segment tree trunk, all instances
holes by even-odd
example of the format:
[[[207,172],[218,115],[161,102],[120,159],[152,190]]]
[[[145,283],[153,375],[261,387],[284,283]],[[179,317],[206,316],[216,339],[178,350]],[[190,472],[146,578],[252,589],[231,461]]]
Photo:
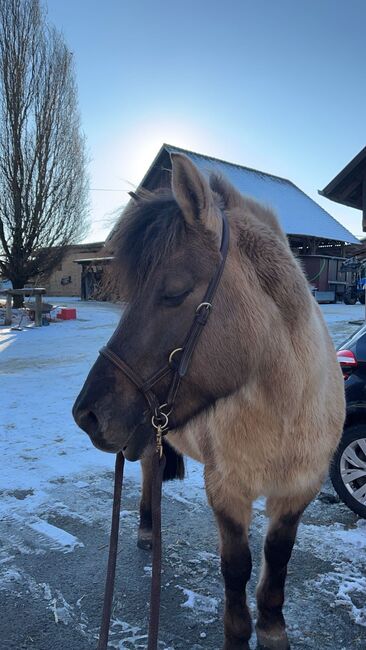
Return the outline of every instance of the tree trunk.
[[[8,278],[11,280],[13,289],[20,289],[24,287],[28,280],[28,278],[21,274],[17,274]],[[19,308],[23,307],[24,303],[24,296],[20,295],[14,295],[13,298],[13,308]]]

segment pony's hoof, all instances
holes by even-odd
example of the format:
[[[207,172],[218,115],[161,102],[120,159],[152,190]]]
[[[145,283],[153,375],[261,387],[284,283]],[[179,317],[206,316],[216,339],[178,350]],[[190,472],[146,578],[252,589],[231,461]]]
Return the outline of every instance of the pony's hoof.
[[[277,631],[272,634],[261,629],[256,628],[257,642],[257,650],[290,650],[290,646],[286,631]]]
[[[138,548],[145,550],[151,550],[152,548],[152,532],[148,530],[140,530],[138,531],[138,535],[137,544]]]

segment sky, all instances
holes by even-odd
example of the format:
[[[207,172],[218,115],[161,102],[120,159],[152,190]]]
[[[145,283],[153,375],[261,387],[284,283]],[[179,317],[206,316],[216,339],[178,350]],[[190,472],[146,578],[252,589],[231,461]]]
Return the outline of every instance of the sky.
[[[366,87],[365,80],[366,38],[366,0],[192,0],[47,0],[48,18],[64,35],[67,45],[74,55],[82,123],[90,162],[90,229],[86,241],[103,241],[128,199],[128,191],[137,186],[164,142],[287,178],[295,183],[357,236],[361,236],[361,213],[321,198],[318,193],[366,144]]]

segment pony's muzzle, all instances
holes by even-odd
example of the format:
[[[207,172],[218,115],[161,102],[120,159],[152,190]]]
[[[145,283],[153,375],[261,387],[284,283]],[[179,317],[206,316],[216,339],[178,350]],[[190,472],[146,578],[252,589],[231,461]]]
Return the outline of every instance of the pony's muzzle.
[[[82,408],[82,403],[81,405],[77,399],[72,410],[73,416],[76,423],[82,430],[88,434],[94,446],[103,451],[115,453],[119,450],[115,445],[106,440],[103,434],[103,429],[95,411],[87,408]]]
[[[92,410],[84,409],[79,408],[76,401],[73,407],[72,413],[75,421],[80,428],[84,431],[91,437],[97,436],[99,432],[100,428],[100,424],[97,416]]]

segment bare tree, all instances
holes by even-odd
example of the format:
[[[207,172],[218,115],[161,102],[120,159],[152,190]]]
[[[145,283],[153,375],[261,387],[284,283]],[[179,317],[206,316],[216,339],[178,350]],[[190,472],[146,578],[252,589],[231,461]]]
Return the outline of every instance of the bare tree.
[[[0,273],[12,281],[14,288],[20,288],[31,278],[47,274],[59,263],[67,245],[80,241],[86,227],[88,185],[86,171],[85,141],[81,131],[73,60],[61,34],[47,24],[40,0],[0,0]]]

